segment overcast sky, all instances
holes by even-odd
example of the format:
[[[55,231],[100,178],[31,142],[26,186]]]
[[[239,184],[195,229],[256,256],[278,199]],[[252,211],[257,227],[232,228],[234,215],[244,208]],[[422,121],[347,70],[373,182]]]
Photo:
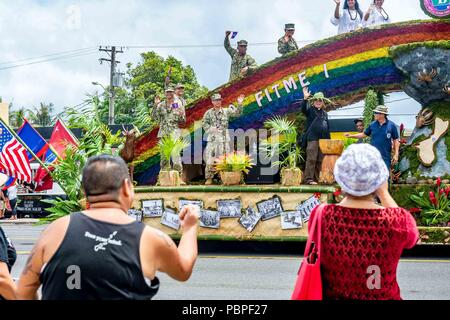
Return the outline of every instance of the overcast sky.
[[[201,84],[211,89],[220,86],[228,80],[230,64],[230,59],[222,46],[225,30],[239,31],[238,40],[244,38],[250,42],[249,52],[260,65],[278,56],[276,44],[263,44],[274,42],[282,35],[285,23],[296,23],[297,29],[295,37],[301,46],[336,34],[337,30],[329,21],[334,9],[334,0],[219,0],[141,0],[72,1],[26,0],[9,1],[1,0],[0,5],[0,95],[5,102],[13,102],[15,108],[23,106],[30,108],[42,102],[53,102],[58,112],[68,105],[76,105],[83,101],[85,93],[93,93],[100,89],[93,86],[91,82],[96,81],[105,85],[109,84],[109,64],[100,65],[98,59],[106,56],[95,49],[100,45],[135,46],[148,48],[130,48],[118,56],[123,71],[127,62],[138,63],[140,52],[152,50],[163,56],[172,55],[193,67]],[[420,9],[419,0],[385,0],[385,8],[393,21],[402,21],[428,18]],[[391,104],[392,113],[405,114],[418,112],[419,106],[413,100],[407,100]],[[44,59],[55,59],[46,63],[7,68],[12,66],[30,63]],[[393,120],[406,122],[410,128],[414,122],[414,117],[410,116],[407,122],[404,116]],[[359,114],[362,108],[350,111],[342,111],[336,114]],[[365,12],[371,0],[359,0]],[[60,59],[62,55],[51,55],[67,51],[68,58]],[[390,98],[395,100],[404,98],[404,94],[397,94]],[[201,48],[186,48],[187,45],[208,45]],[[178,48],[161,48],[161,46],[182,46]],[[25,59],[46,56],[37,60]]]

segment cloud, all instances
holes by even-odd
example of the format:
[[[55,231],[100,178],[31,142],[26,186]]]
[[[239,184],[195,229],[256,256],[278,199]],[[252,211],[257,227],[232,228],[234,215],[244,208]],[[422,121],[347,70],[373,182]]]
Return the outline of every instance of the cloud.
[[[3,36],[0,40],[0,63],[69,50],[107,45],[128,46],[180,45],[199,44],[222,44],[225,30],[239,31],[238,39],[244,38],[251,43],[275,42],[282,36],[284,24],[291,22],[297,25],[296,39],[303,46],[309,41],[325,38],[336,34],[336,28],[329,22],[335,3],[330,0],[321,1],[293,0],[241,0],[218,1],[194,0],[141,0],[121,1],[117,0],[71,1],[32,1],[0,2],[0,30]],[[91,55],[82,56],[14,69],[0,70],[0,94],[5,101],[13,101],[16,107],[37,105],[41,102],[53,102],[60,112],[64,106],[79,104],[85,97],[85,93],[97,91],[90,82],[96,81],[106,85],[109,81],[109,65],[99,65],[98,59],[105,55],[92,49]],[[201,83],[212,89],[227,81],[230,67],[230,59],[222,46],[198,48],[170,48],[152,49],[163,56],[172,55],[193,67]],[[385,6],[393,21],[400,21],[426,18],[416,1],[385,0]],[[268,45],[249,46],[249,51],[260,65],[278,56],[276,44]],[[123,71],[127,62],[138,63],[139,53],[150,49],[129,49],[117,58],[123,63],[119,66]],[[370,0],[362,0],[361,7],[367,10]]]

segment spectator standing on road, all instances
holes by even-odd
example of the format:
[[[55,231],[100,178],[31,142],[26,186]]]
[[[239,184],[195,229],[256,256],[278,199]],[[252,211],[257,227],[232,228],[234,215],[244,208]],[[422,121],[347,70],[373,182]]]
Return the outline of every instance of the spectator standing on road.
[[[13,266],[17,258],[16,251],[10,240],[6,235],[0,226],[0,300],[4,299],[11,300],[16,300],[15,285],[10,273]]]
[[[18,298],[23,299],[37,299],[37,291],[42,284],[42,300],[149,300],[156,294],[159,288],[159,281],[156,275],[157,271],[166,273],[177,281],[186,281],[190,278],[197,256],[197,225],[199,213],[197,207],[187,206],[180,212],[180,217],[183,234],[178,248],[170,238],[162,232],[144,225],[128,215],[128,211],[132,207],[134,194],[126,163],[120,158],[103,155],[89,159],[83,171],[82,184],[91,209],[58,219],[44,231],[31,253],[18,284]]]
[[[7,189],[7,197],[9,201],[11,213],[11,216],[10,220],[17,220],[17,184],[15,183]]]
[[[407,210],[398,207],[388,191],[388,183],[389,173],[378,150],[367,144],[352,144],[337,162],[335,168],[335,177],[346,197],[340,204],[325,206],[322,213],[321,260],[321,269],[324,299],[339,300],[347,299],[358,300],[401,300],[400,290],[397,281],[397,267],[403,250],[413,248],[419,239],[419,235],[415,220]],[[375,204],[375,195],[380,199],[382,206]],[[314,221],[317,210],[313,210],[310,221]]]

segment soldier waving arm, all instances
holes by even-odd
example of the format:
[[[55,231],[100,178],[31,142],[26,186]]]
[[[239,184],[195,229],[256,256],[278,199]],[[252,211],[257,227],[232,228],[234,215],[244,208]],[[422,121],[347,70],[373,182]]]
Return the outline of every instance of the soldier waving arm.
[[[227,30],[226,35],[224,42],[224,46],[229,55],[230,55],[232,59],[237,52],[237,50],[231,47],[229,36],[231,33],[232,32],[228,31]]]

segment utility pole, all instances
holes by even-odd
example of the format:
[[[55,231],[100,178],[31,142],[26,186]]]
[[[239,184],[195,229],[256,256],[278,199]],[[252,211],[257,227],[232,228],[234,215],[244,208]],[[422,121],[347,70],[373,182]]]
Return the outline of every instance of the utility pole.
[[[99,47],[99,51],[105,52],[110,55],[110,59],[100,58],[100,65],[105,61],[110,63],[111,68],[110,69],[110,85],[109,106],[109,110],[108,125],[115,125],[114,121],[115,117],[114,112],[115,96],[115,92],[114,77],[116,73],[116,66],[121,62],[116,60],[116,53],[123,53],[122,48],[118,49],[114,46],[110,47]]]

